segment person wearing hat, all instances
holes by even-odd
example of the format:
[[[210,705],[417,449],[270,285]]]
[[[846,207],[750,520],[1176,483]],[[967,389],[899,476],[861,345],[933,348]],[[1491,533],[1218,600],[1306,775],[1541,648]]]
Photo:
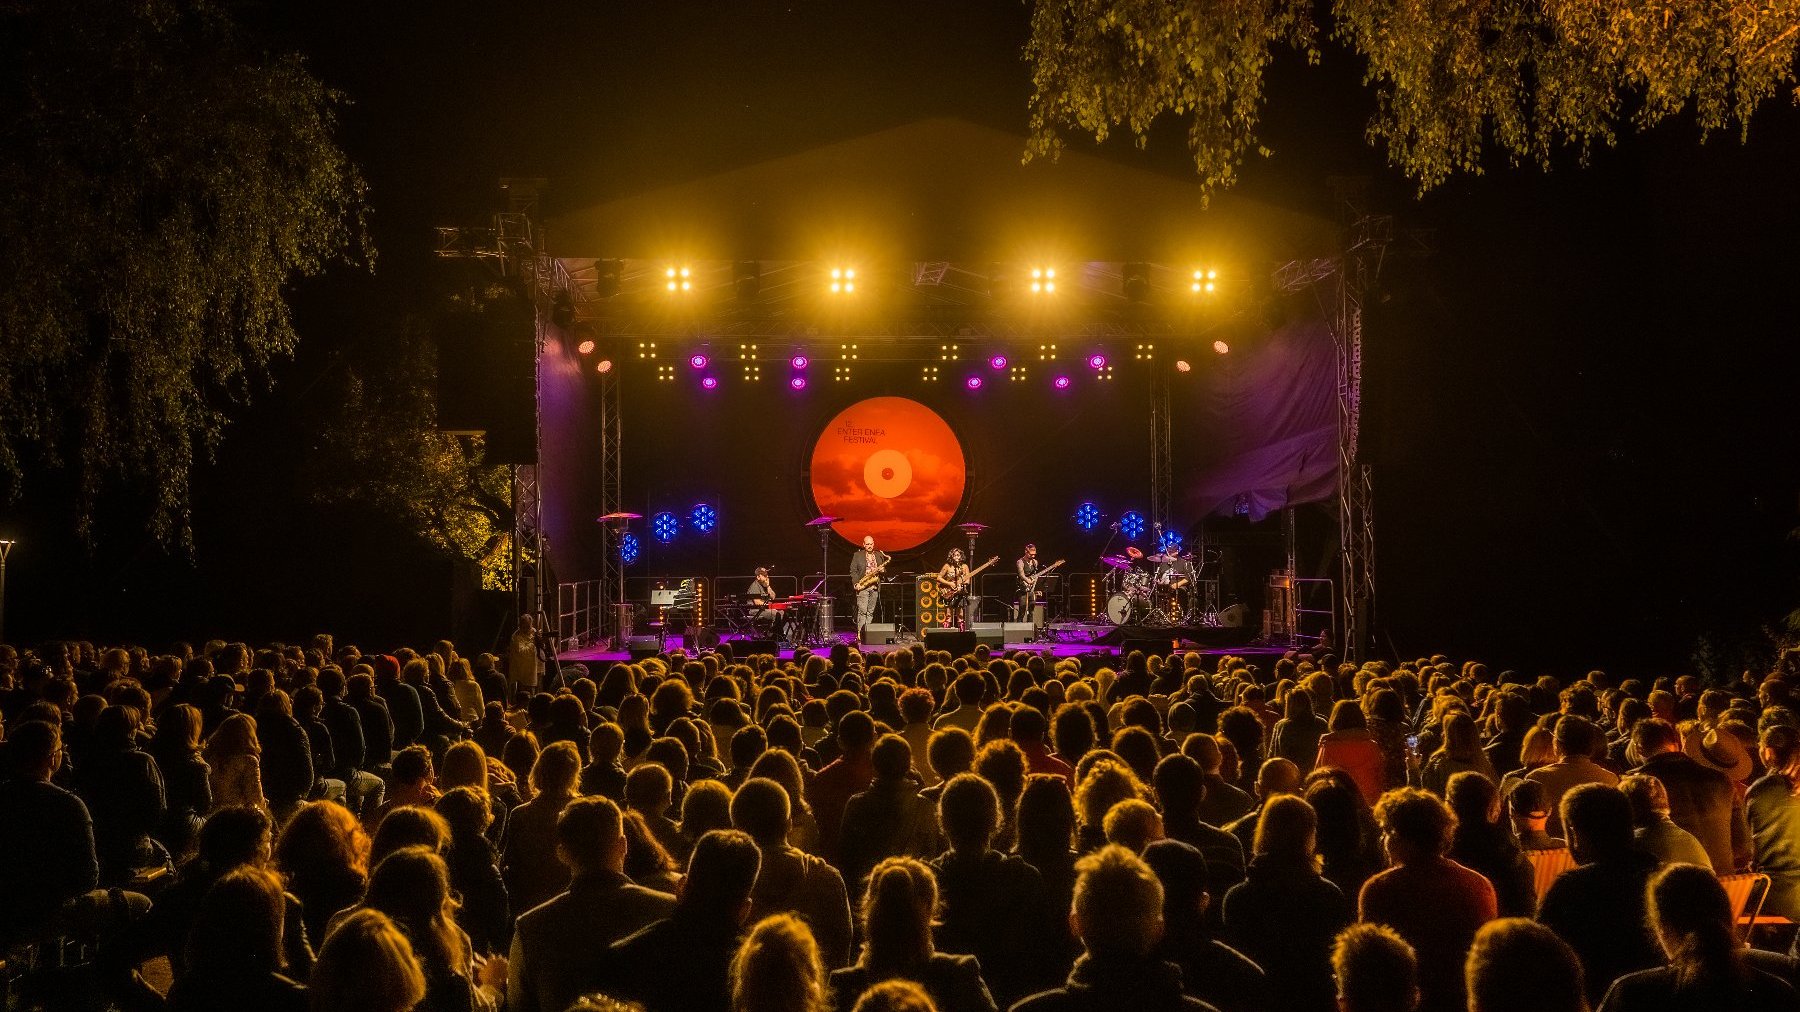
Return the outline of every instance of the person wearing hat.
[[[1659,780],[1668,794],[1670,820],[1696,837],[1705,849],[1715,872],[1723,876],[1750,865],[1751,839],[1743,796],[1735,785],[1750,774],[1749,756],[1734,736],[1712,729],[1693,741],[1692,751],[1683,751],[1681,733],[1667,721],[1651,718],[1640,721],[1633,729],[1632,750],[1642,764],[1634,771]]]

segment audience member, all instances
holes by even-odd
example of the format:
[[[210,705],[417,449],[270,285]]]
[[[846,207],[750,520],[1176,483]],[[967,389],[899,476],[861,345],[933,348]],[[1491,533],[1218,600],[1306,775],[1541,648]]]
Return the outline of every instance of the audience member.
[[[1246,881],[1232,888],[1224,898],[1223,921],[1230,941],[1263,968],[1275,993],[1277,1008],[1313,1012],[1332,1008],[1336,999],[1329,956],[1337,933],[1352,921],[1352,906],[1336,886],[1321,877],[1317,869],[1316,816],[1311,806],[1298,797],[1282,795],[1265,806],[1256,835]]]
[[[1478,927],[1497,916],[1496,892],[1486,878],[1447,857],[1456,825],[1455,816],[1442,800],[1424,791],[1405,787],[1385,794],[1374,810],[1392,867],[1367,880],[1359,899],[1359,920],[1392,926],[1418,953],[1422,1010],[1449,1012],[1463,1008],[1463,963]]]
[[[1633,846],[1630,802],[1614,787],[1587,783],[1570,791],[1563,801],[1562,816],[1578,866],[1560,875],[1550,886],[1541,903],[1537,920],[1557,933],[1579,956],[1590,1001],[1597,1001],[1613,981],[1624,974],[1658,965],[1662,956],[1648,926],[1647,887],[1658,861]]]
[[[1359,923],[1346,928],[1335,940],[1331,958],[1339,1012],[1412,1012],[1420,1007],[1421,997],[1418,966],[1414,948],[1391,928],[1381,924]]]

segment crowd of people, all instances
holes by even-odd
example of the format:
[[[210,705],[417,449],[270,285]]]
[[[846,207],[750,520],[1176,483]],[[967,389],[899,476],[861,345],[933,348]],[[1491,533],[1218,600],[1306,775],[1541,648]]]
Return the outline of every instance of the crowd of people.
[[[1235,656],[1128,654],[1109,667],[1043,652],[801,651],[791,660],[711,650],[514,680],[493,655],[462,658],[451,643],[374,655],[319,635],[305,645],[178,644],[164,652],[57,642],[25,653],[0,644],[0,980],[22,1007],[351,1012],[927,1012],[1213,1009],[1223,1012],[1627,1012],[1800,1009],[1792,922],[1800,921],[1800,684],[1784,670],[1717,685],[1676,678],[1530,677],[1439,657],[1355,664],[1299,653],[1257,663]],[[1740,924],[1739,875],[1768,876],[1759,925]]]

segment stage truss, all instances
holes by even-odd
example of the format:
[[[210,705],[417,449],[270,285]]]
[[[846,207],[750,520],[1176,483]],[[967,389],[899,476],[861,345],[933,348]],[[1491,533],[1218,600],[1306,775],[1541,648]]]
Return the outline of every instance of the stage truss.
[[[780,360],[782,342],[872,341],[870,359],[933,362],[960,342],[1013,342],[1029,357],[1031,342],[1165,342],[1209,346],[1217,331],[1252,312],[1249,299],[1187,299],[1189,271],[1166,265],[1100,262],[1073,265],[1064,289],[1077,295],[1057,311],[1008,311],[999,304],[1023,291],[1028,273],[1022,265],[921,262],[871,272],[872,287],[906,288],[914,297],[902,311],[822,315],[811,304],[820,264],[808,261],[717,261],[694,266],[696,291],[713,294],[705,313],[671,311],[670,304],[617,297],[662,288],[664,261],[557,257],[547,252],[539,216],[543,179],[503,179],[508,207],[487,228],[438,228],[438,257],[491,261],[499,275],[525,280],[535,311],[539,358],[552,328],[616,344],[619,357],[629,357],[629,341],[710,341],[727,357],[733,342],[768,342],[777,346],[757,360]],[[1360,454],[1363,301],[1379,277],[1394,230],[1392,216],[1369,213],[1360,181],[1332,180],[1344,225],[1341,251],[1334,257],[1288,261],[1272,273],[1277,292],[1313,291],[1331,327],[1337,362],[1339,579],[1335,588],[1346,657],[1366,655],[1375,594],[1373,473]],[[537,467],[514,468],[513,582],[520,610],[544,618],[547,574]],[[1166,526],[1174,509],[1170,377],[1157,368],[1150,373],[1150,519]],[[623,503],[620,363],[598,377],[601,436],[600,514],[619,512]],[[623,643],[617,606],[624,569],[618,553],[621,528],[609,532],[599,577],[601,638]],[[1121,295],[1133,273],[1142,283],[1136,298]],[[1241,278],[1226,278],[1248,293],[1255,287]]]
[[[1358,660],[1367,655],[1376,589],[1373,472],[1360,453],[1363,364],[1363,302],[1377,282],[1394,235],[1393,217],[1369,212],[1366,201],[1367,180],[1334,178],[1330,184],[1343,221],[1342,250],[1336,257],[1288,262],[1274,272],[1275,287],[1284,292],[1313,291],[1331,326],[1336,362],[1338,478],[1335,500],[1339,547],[1339,579],[1336,586],[1343,638],[1339,645],[1348,659]],[[1294,538],[1289,534],[1288,578],[1295,579]],[[1288,615],[1288,628],[1297,626],[1297,616]]]

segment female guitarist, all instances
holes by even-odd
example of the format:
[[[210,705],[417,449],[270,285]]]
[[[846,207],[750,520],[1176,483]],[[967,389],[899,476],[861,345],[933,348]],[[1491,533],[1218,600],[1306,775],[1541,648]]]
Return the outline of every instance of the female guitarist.
[[[955,621],[957,629],[967,629],[971,621],[972,601],[969,593],[974,577],[998,561],[997,555],[973,571],[969,568],[960,549],[952,549],[946,562],[936,575],[941,589],[941,596]]]

